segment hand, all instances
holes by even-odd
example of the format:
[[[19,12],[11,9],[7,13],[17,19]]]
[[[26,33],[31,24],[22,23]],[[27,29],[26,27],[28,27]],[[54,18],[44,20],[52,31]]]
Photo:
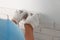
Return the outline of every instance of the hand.
[[[25,22],[25,24],[31,24],[33,28],[38,26],[39,24],[39,14],[33,14],[33,15],[28,17]]]
[[[28,13],[27,12],[22,10],[18,10],[18,12],[17,10],[12,20],[15,20],[12,22],[18,23],[23,19],[25,18],[26,19],[28,15]]]

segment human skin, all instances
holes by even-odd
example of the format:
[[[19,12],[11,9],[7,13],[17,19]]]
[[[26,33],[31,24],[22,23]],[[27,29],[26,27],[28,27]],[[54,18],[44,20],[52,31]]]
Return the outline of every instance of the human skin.
[[[25,40],[34,40],[33,29],[31,25],[27,23],[25,25],[24,23],[25,29]],[[12,20],[13,22],[17,24],[15,20]]]
[[[34,40],[33,29],[31,25],[29,24],[24,24],[25,28],[25,40]]]
[[[24,24],[25,28],[25,40],[34,40],[33,30],[32,26],[28,23],[26,23]],[[23,19],[25,19],[29,16],[28,15],[27,13],[24,17],[23,15]],[[18,24],[15,19],[12,19],[12,21],[16,24]]]

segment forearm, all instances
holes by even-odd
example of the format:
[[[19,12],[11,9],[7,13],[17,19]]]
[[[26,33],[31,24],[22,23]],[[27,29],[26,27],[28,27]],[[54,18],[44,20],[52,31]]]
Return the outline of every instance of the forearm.
[[[34,40],[33,31],[33,29],[31,25],[29,24],[25,24],[25,40]]]
[[[16,20],[14,19],[11,20],[16,24],[18,24]]]

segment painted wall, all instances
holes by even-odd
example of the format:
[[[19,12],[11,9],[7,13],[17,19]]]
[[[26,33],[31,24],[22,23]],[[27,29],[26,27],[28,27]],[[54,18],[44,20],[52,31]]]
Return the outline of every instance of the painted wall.
[[[56,19],[54,20],[59,22],[60,21],[59,17],[60,19],[60,0],[0,0],[0,7],[15,8],[16,9],[25,9],[30,11],[39,12],[43,13],[43,14],[47,15],[53,19]]]

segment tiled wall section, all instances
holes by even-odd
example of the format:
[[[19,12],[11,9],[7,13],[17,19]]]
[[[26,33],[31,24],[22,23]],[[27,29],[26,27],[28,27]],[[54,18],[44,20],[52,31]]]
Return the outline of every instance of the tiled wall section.
[[[35,33],[34,32],[35,40],[60,40],[60,23],[56,23],[55,21],[50,19],[48,16],[44,15],[40,15],[40,20],[39,18],[40,22],[40,25],[34,29],[37,29],[34,31]],[[6,13],[10,15],[8,16],[13,16],[10,14],[14,14],[16,10],[16,9],[3,8],[0,8],[0,15],[1,13],[5,14]]]
[[[60,40],[60,24],[55,22],[54,20],[51,20],[47,17],[43,16],[42,15],[40,19],[40,23],[39,27],[37,27],[34,34],[35,38],[35,40]]]

